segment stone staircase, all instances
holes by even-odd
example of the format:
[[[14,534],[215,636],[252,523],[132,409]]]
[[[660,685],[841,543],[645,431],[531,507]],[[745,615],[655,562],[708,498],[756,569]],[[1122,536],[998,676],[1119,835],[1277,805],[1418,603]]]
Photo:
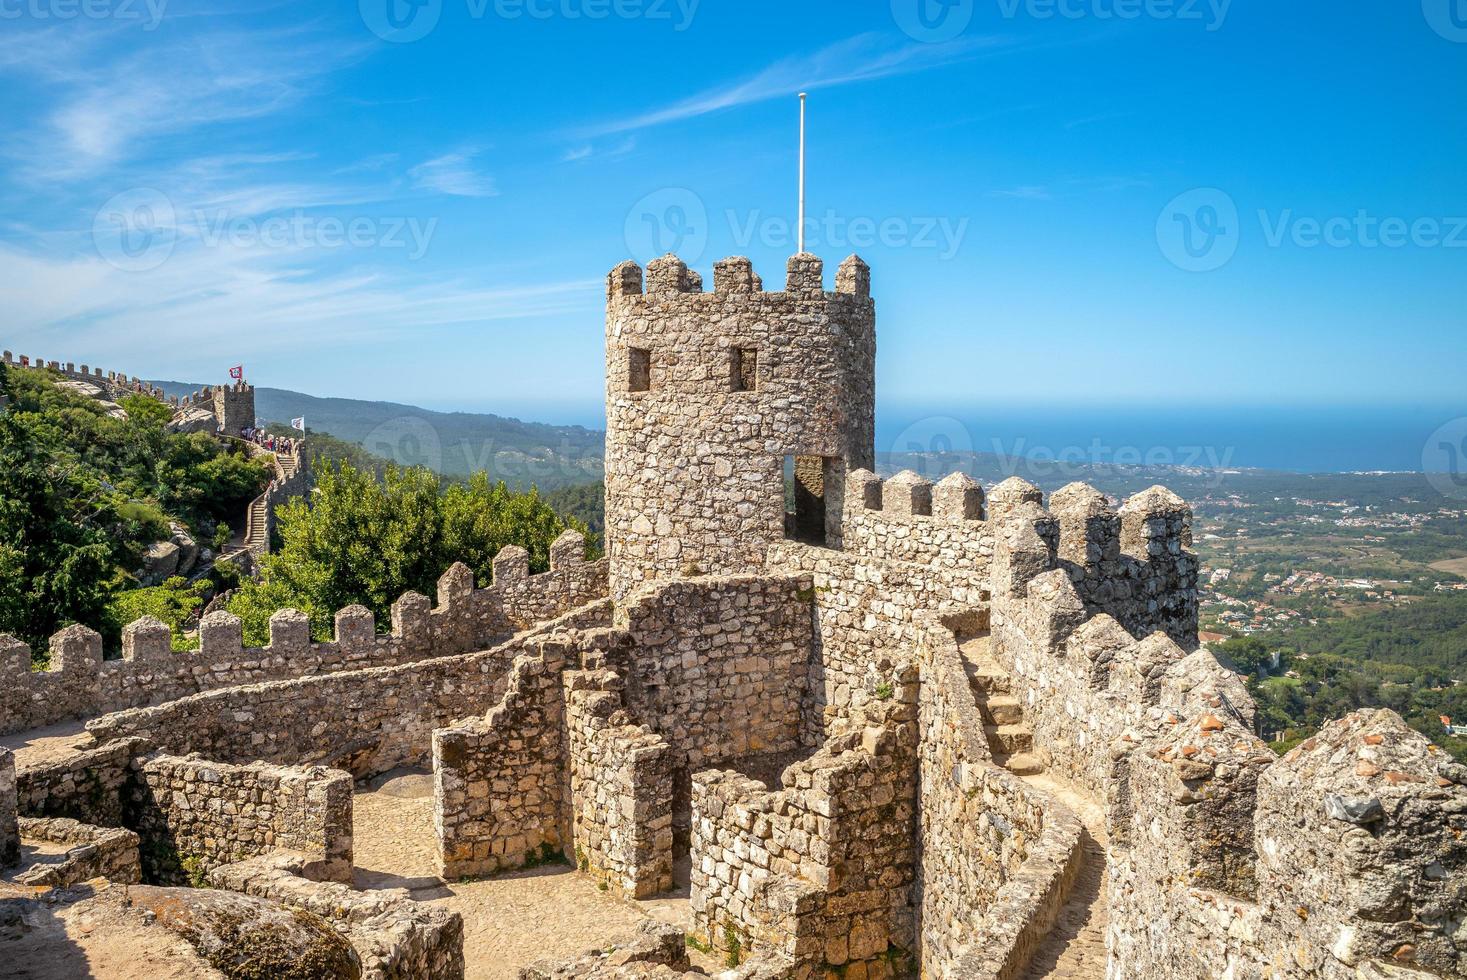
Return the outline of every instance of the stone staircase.
[[[990,655],[990,636],[983,634],[959,639],[965,666],[983,720],[985,733],[996,763],[1062,802],[1080,818],[1085,827],[1080,866],[1052,929],[1035,953],[1024,975],[1025,980],[1103,980],[1106,974],[1106,875],[1104,813],[1100,804],[1045,774],[1044,760],[1034,751],[1032,730],[1025,724],[1023,705],[1013,694],[1010,677]]]
[[[1036,775],[1044,770],[1043,760],[1033,751],[1032,730],[1025,723],[1022,703],[1012,694],[1009,675],[993,660],[989,652],[990,638],[986,633],[960,640],[960,648],[973,692],[983,718],[985,735],[996,762],[1019,776]]]

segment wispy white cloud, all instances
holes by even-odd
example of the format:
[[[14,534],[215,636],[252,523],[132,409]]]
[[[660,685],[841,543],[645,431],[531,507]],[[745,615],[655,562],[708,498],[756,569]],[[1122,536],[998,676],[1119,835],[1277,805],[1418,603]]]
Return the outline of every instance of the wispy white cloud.
[[[324,75],[367,55],[370,46],[317,38],[302,30],[266,32],[219,31],[171,39],[156,38],[144,49],[122,42],[108,29],[81,29],[68,35],[54,30],[25,30],[7,34],[0,46],[0,75],[16,75],[38,88],[36,116],[18,121],[3,152],[17,162],[19,175],[37,184],[95,175],[146,154],[162,139],[216,124],[261,118],[298,105]]]
[[[635,151],[637,147],[637,138],[632,134],[614,143],[597,146],[589,143],[571,148],[562,156],[562,162],[569,163],[591,159],[608,160],[623,157]]]
[[[601,280],[571,280],[507,287],[438,276],[356,269],[325,275],[315,274],[307,257],[298,251],[207,247],[183,247],[158,268],[142,273],[119,270],[93,254],[56,260],[0,245],[0,305],[7,309],[6,347],[62,359],[84,350],[93,362],[123,366],[153,358],[170,359],[183,344],[194,354],[223,357],[238,352],[241,336],[256,346],[288,345],[295,350],[327,349],[342,342],[395,337],[440,327],[580,313],[599,302]]]
[[[583,128],[575,132],[583,139],[642,129],[779,97],[870,80],[925,71],[971,59],[984,52],[1003,48],[1009,41],[997,36],[975,37],[940,45],[894,41],[886,35],[864,34],[830,45],[811,55],[783,59],[742,80],[703,91],[669,106]]]
[[[472,163],[477,151],[461,151],[443,155],[410,168],[409,175],[417,188],[446,195],[478,198],[497,196],[498,192],[493,177],[477,170]]]

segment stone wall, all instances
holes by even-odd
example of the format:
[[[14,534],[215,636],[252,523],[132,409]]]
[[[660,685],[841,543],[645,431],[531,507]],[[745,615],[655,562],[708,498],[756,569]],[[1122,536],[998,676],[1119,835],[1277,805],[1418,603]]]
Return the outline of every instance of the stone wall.
[[[405,664],[212,691],[158,706],[114,713],[87,723],[88,731],[103,744],[131,736],[144,737],[152,747],[176,754],[198,753],[221,762],[329,765],[363,779],[404,765],[425,763],[431,755],[433,729],[482,713],[501,698],[514,657],[532,649],[537,639],[562,628],[604,626],[611,615],[608,602],[591,604],[487,651]]]
[[[930,572],[919,563],[893,561],[790,542],[771,548],[769,559],[772,572],[809,574],[812,583],[815,621],[814,651],[809,660],[802,719],[806,744],[816,744],[838,729],[862,691],[893,664],[911,656],[919,636],[916,624],[919,616],[928,611],[969,614],[979,621],[987,614],[987,576],[969,575],[957,568],[949,575]]]
[[[18,798],[18,787],[13,755],[9,750],[0,748],[0,869],[8,868],[19,861]]]
[[[668,741],[647,727],[635,725],[625,708],[622,677],[611,670],[600,669],[566,673],[566,713],[574,851],[579,868],[627,897],[642,899],[673,889],[673,812],[678,755]]]
[[[104,662],[99,634],[82,626],[68,627],[51,640],[50,670],[31,671],[31,649],[8,636],[0,636],[0,733],[16,732],[120,710],[157,704],[221,688],[403,663],[488,649],[514,633],[606,597],[608,563],[584,561],[584,538],[569,530],[551,546],[551,571],[531,576],[527,553],[516,545],[504,549],[493,562],[493,585],[478,590],[468,567],[457,563],[439,579],[437,609],[423,596],[409,592],[393,605],[391,634],[378,635],[372,614],[357,605],[337,613],[335,642],[312,643],[308,619],[298,611],[283,610],[271,618],[271,643],[263,649],[243,648],[239,620],[228,613],[211,613],[200,626],[200,650],[174,655],[167,626],[148,617],[124,629],[122,659]]]
[[[502,698],[487,716],[458,724],[435,734],[436,812],[445,875],[488,874],[569,849],[572,819],[581,820],[583,857],[606,878],[639,895],[667,881],[664,818],[668,812],[686,813],[690,771],[722,761],[800,749],[801,694],[810,652],[812,592],[802,576],[712,576],[650,584],[632,593],[616,614],[617,628],[553,637],[553,626],[515,662]],[[574,721],[576,746],[568,749],[562,671],[579,667],[606,668],[622,681],[603,676],[601,682],[616,688],[625,717],[588,697]],[[614,782],[630,786],[638,802],[633,811],[613,816],[597,809],[596,799],[612,791]],[[578,772],[583,780],[585,810],[572,805],[572,782]],[[647,733],[624,730],[645,724]]]
[[[553,638],[539,641],[515,660],[502,698],[485,716],[433,732],[434,820],[439,846],[439,874],[447,879],[489,874],[562,856],[569,839],[566,812],[564,711],[561,675],[567,657],[567,644]]]
[[[341,932],[360,956],[363,980],[460,980],[464,977],[463,922],[459,913],[410,900],[405,889],[360,892],[340,883],[319,880],[320,871],[311,855],[281,849],[264,856],[217,868],[208,874],[208,883],[213,887],[262,898],[321,917]]]
[[[64,817],[95,825],[109,827],[123,825],[123,799],[133,759],[146,749],[146,740],[123,738],[109,745],[72,752],[59,759],[27,766],[18,772],[19,813],[27,817]]]
[[[23,818],[20,822],[21,833],[28,842],[67,846],[68,850],[58,858],[49,858],[16,877],[16,883],[38,888],[65,888],[98,878],[104,878],[115,884],[136,884],[142,881],[139,851],[139,836],[131,831],[119,828],[102,828],[64,818]]]
[[[838,534],[843,475],[850,469],[873,466],[875,321],[868,268],[854,255],[839,267],[835,293],[823,290],[821,259],[803,254],[789,260],[785,292],[765,292],[748,259],[733,258],[717,263],[713,292],[703,292],[702,280],[673,255],[649,263],[645,279],[636,263],[622,263],[609,275],[606,334],[607,429],[606,476],[606,540],[612,567],[612,593],[618,600],[642,582],[687,574],[740,574],[760,569],[767,546],[785,537],[785,457],[818,458],[813,474],[828,506],[810,518],[816,529],[823,520],[828,535]]]
[[[918,564],[937,576],[960,582],[985,582],[993,552],[992,524],[985,520],[985,495],[980,485],[964,473],[953,473],[935,484],[907,470],[884,481],[868,470],[856,470],[847,476],[840,543],[847,556]]]
[[[781,954],[805,970],[861,970],[876,980],[910,971],[914,920],[911,898],[914,868],[916,684],[899,683],[888,701],[873,700],[856,713],[852,731],[831,739],[813,756],[786,769],[779,791],[732,771],[709,770],[693,777],[692,905],[696,938],[726,953]]]
[[[259,763],[239,767],[192,758],[158,756],[139,760],[129,787],[125,825],[140,834],[144,875],[150,883],[173,884],[197,883],[207,871],[282,848],[311,854],[320,865],[320,877],[349,882],[352,875],[352,779],[347,773],[321,768],[286,768]]]
[[[992,653],[1010,675],[1034,733],[1034,745],[1054,771],[1103,799],[1117,788],[1112,746],[1118,738],[1167,707],[1176,708],[1208,698],[1224,703],[1242,719],[1252,721],[1253,704],[1241,680],[1221,669],[1206,651],[1189,660],[1185,647],[1196,647],[1195,617],[1190,620],[1191,640],[1180,645],[1167,631],[1178,629],[1185,621],[1170,603],[1157,603],[1151,623],[1133,614],[1129,629],[1108,612],[1096,612],[1077,586],[1077,571],[1055,555],[1075,552],[1084,526],[1046,516],[1033,501],[1027,501],[996,525],[991,601]],[[1151,512],[1133,502],[1153,499],[1168,528],[1177,527],[1171,502],[1160,491],[1150,491],[1127,504],[1134,516]],[[1160,565],[1172,570],[1179,564],[1168,557]],[[1139,581],[1161,581],[1169,571]]]
[[[919,702],[919,845],[920,963],[923,976],[986,980],[1006,980],[1021,975],[1039,942],[1052,926],[1078,868],[1083,829],[1078,818],[1061,803],[994,764],[982,728],[982,721],[951,626],[933,615],[926,618],[920,661],[921,687]]]
[[[1467,963],[1460,939],[1460,911],[1467,900],[1467,768],[1458,766],[1390,711],[1366,710],[1333,723],[1281,760],[1233,720],[1203,713],[1178,724],[1128,757],[1126,789],[1111,814],[1109,943],[1115,975],[1141,979],[1273,976],[1285,980],[1463,976]]]
[[[755,754],[786,752],[801,747],[801,706],[812,649],[814,592],[808,575],[711,576],[653,584],[630,593],[617,611],[616,625],[630,634],[632,642],[628,703],[634,717],[668,739],[680,755],[680,765],[691,770]]]

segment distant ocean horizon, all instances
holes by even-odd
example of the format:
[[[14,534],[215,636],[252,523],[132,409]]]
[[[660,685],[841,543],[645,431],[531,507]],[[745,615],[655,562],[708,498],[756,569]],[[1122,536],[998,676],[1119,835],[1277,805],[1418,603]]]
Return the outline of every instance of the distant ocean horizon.
[[[1454,406],[1344,406],[1046,405],[1042,406],[923,404],[890,400],[877,402],[877,453],[973,452],[1031,459],[1061,459],[1097,463],[1178,465],[1215,469],[1249,468],[1302,472],[1460,472],[1467,462],[1467,402]],[[487,412],[535,422],[605,428],[604,412],[600,403],[552,401],[519,402],[515,405],[453,402],[424,405],[435,410]],[[1455,455],[1443,442],[1462,448]]]

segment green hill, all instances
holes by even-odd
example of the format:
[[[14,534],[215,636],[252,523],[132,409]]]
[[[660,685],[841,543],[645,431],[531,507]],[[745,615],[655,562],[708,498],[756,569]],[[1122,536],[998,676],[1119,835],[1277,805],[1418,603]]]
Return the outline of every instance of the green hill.
[[[326,431],[375,455],[405,465],[425,465],[446,476],[466,477],[480,469],[516,488],[524,489],[533,484],[545,490],[594,482],[602,478],[604,432],[577,426],[558,426],[487,414],[437,412],[398,403],[317,397],[283,389],[256,388],[256,412],[262,421],[279,424],[304,415],[309,428]],[[153,381],[170,395],[184,395],[203,386],[167,381]]]

